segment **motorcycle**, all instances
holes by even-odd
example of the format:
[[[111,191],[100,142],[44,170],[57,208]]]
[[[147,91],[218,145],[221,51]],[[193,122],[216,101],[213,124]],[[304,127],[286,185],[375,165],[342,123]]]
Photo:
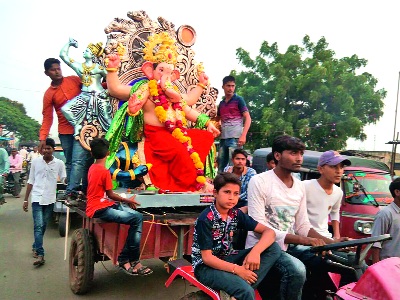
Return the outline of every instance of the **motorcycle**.
[[[15,190],[15,184],[13,176],[11,172],[10,172],[4,181],[4,193],[11,194],[16,197],[19,193]],[[21,187],[25,187],[26,183],[26,179],[27,173],[26,171],[22,171],[20,175],[19,183]]]

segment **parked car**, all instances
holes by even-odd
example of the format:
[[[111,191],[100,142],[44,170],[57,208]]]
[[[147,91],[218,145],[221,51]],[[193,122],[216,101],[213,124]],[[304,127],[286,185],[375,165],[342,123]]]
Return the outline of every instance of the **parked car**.
[[[362,238],[370,236],[373,223],[376,213],[393,201],[393,199],[389,191],[389,185],[392,180],[390,175],[389,168],[385,163],[363,158],[352,156],[346,156],[351,162],[351,166],[345,167],[343,176],[339,185],[342,189],[344,194],[341,207],[340,216],[340,228],[342,236],[354,238]],[[320,175],[317,168],[319,158],[323,152],[306,150],[304,154],[302,167],[300,171],[302,180],[317,179]],[[266,155],[271,152],[272,148],[262,148],[255,151],[253,155],[253,168],[259,173],[265,171],[266,167]]]

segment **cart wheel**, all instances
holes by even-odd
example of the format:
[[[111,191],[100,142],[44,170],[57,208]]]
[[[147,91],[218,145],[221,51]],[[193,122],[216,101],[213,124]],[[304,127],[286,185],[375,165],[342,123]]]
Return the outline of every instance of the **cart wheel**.
[[[71,242],[69,257],[69,271],[70,287],[73,293],[78,294],[83,294],[88,291],[93,280],[94,272],[94,259],[93,240],[90,233],[87,229],[80,228],[74,231]]]
[[[66,215],[65,213],[61,213],[59,214],[58,223],[58,227],[59,233],[61,237],[65,237],[66,233]]]
[[[202,291],[198,291],[196,292],[192,292],[188,294],[181,298],[179,299],[182,300],[208,300],[212,299],[211,297],[206,294]]]

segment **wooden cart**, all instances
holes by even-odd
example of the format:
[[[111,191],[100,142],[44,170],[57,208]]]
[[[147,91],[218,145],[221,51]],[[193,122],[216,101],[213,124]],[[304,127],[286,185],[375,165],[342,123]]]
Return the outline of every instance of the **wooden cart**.
[[[165,261],[171,258],[181,258],[185,255],[190,255],[193,237],[194,223],[200,212],[213,201],[212,195],[192,194],[158,194],[148,195],[138,194],[136,199],[141,205],[138,210],[143,214],[144,221],[142,234],[140,259],[158,258]],[[69,277],[71,290],[76,294],[84,294],[89,290],[93,279],[95,262],[110,260],[116,265],[118,256],[124,246],[129,226],[121,224],[105,222],[95,218],[88,218],[85,213],[85,204],[81,202],[81,205],[69,207],[82,216],[82,227],[74,231],[70,245],[69,258]],[[127,191],[118,190],[119,193]]]

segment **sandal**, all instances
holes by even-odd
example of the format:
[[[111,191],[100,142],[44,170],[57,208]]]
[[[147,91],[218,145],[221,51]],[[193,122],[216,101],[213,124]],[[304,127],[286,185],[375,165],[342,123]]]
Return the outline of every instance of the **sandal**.
[[[119,267],[122,271],[128,275],[133,276],[139,276],[137,275],[144,276],[149,275],[153,273],[153,271],[149,268],[147,266],[143,266],[139,268],[135,269],[134,267],[141,261],[133,261],[135,262],[130,262],[131,267],[127,269],[125,267],[126,262],[124,263],[119,263]]]
[[[35,266],[41,266],[45,264],[45,261],[43,256],[38,256],[38,260],[37,260],[32,264]]]
[[[34,258],[38,258],[38,255],[35,249],[32,249],[32,257]]]
[[[135,273],[141,276],[146,276],[151,274],[154,272],[149,267],[142,265],[142,267],[135,269],[134,270]],[[132,268],[133,268],[138,264],[141,262],[138,260],[136,261],[130,262]]]

